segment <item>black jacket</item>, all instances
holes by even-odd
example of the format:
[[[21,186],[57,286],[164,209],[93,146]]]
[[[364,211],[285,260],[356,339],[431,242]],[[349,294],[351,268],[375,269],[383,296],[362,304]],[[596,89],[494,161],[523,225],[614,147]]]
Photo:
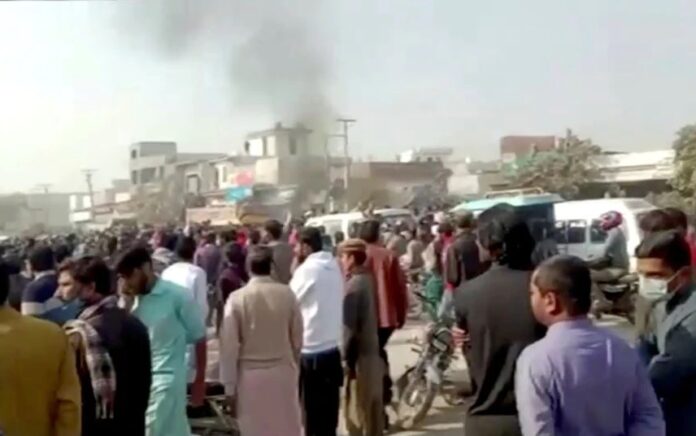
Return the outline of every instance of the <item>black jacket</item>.
[[[119,308],[104,308],[101,312],[86,320],[98,333],[113,362],[116,378],[115,419],[111,421],[95,420],[96,407],[89,374],[85,367],[79,370],[82,392],[83,405],[82,412],[83,436],[109,436],[114,435],[145,436],[145,415],[149,399],[151,383],[151,361],[149,335],[147,329],[138,319]]]
[[[490,270],[471,281],[464,282],[455,292],[455,306],[458,325],[469,333],[470,343],[464,352],[467,360],[474,389],[473,401],[468,411],[466,434],[480,436],[518,434],[517,412],[514,391],[515,362],[524,348],[544,336],[546,328],[536,322],[531,309],[529,287],[532,270],[514,270],[504,266],[494,265]],[[476,418],[487,423],[476,427]],[[472,429],[486,427],[485,431]]]
[[[473,279],[483,273],[486,268],[480,260],[479,248],[477,244],[475,234],[466,232],[459,234],[455,240],[449,247],[446,256],[445,277],[446,283],[455,288],[459,286],[465,281]]]

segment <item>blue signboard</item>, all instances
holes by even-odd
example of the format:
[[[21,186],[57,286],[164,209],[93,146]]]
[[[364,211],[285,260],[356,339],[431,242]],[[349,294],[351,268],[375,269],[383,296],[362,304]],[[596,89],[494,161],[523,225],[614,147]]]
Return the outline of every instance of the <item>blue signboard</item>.
[[[233,187],[227,189],[225,193],[225,198],[227,202],[233,202],[231,203],[237,202],[243,200],[252,196],[253,192],[251,187]]]

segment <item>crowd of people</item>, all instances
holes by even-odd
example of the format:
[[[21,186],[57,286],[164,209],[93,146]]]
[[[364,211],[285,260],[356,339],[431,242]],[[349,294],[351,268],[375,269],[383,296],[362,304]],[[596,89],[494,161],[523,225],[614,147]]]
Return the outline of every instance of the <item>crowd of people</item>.
[[[411,299],[406,282],[422,281],[434,318],[450,322],[469,368],[473,391],[466,408],[465,435],[696,435],[696,300],[692,248],[685,214],[675,209],[657,209],[642,217],[643,240],[635,252],[640,279],[635,347],[593,323],[593,273],[587,263],[544,244],[514,207],[502,204],[482,212],[476,219],[470,214],[387,227],[375,217],[368,217],[347,234],[328,236],[319,228],[286,225],[271,219],[260,229],[132,232],[86,242],[77,236],[42,242],[30,241],[6,251],[0,274],[0,435],[125,435],[173,436],[191,434],[188,417],[203,405],[212,384],[207,371],[210,342],[219,344],[219,383],[243,436],[329,436],[337,434],[341,415],[349,435],[382,435],[392,427],[387,407],[393,402],[387,345],[394,332],[404,326]]]

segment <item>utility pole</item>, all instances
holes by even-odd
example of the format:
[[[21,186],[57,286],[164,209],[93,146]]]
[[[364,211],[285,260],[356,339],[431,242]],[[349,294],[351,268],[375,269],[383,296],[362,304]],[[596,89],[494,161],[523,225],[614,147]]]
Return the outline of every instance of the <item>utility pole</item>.
[[[50,219],[49,195],[49,191],[52,185],[44,183],[36,186],[42,190],[43,196],[43,204],[41,208],[43,211],[43,223],[37,223],[39,224],[43,224],[44,228],[48,228],[49,219]],[[33,214],[32,212],[32,216],[36,216]]]
[[[94,193],[93,188],[92,177],[96,170],[90,169],[83,169],[82,172],[84,174],[86,183],[87,185],[90,202],[90,212],[93,212],[94,208]]]
[[[350,161],[349,148],[348,127],[357,121],[354,119],[344,118],[340,118],[335,121],[343,124],[343,133],[337,136],[343,137],[344,141],[344,157],[345,161],[344,174],[344,186],[346,198],[348,198],[348,193],[350,173]]]

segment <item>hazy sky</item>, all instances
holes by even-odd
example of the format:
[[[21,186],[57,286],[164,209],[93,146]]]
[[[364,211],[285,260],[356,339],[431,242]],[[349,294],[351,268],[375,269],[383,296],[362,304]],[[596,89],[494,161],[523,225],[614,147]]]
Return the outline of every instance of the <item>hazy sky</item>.
[[[568,126],[606,148],[617,150],[643,150],[669,147],[678,127],[696,120],[696,3],[692,0],[526,0],[471,1],[467,0],[320,0],[321,7],[287,11],[311,18],[308,34],[321,52],[322,91],[337,112],[359,119],[351,132],[355,152],[362,156],[393,158],[397,152],[415,147],[450,146],[462,154],[481,159],[497,158],[497,140],[505,134],[561,134]],[[0,2],[0,192],[35,189],[38,183],[52,183],[54,190],[85,189],[80,168],[95,168],[98,188],[117,177],[127,178],[127,145],[138,140],[175,140],[183,151],[230,152],[240,147],[244,133],[269,127],[280,117],[274,109],[249,102],[254,96],[230,78],[230,67],[244,68],[253,56],[237,59],[229,46],[240,42],[225,33],[247,19],[248,10],[228,20],[225,14],[235,14],[234,6],[200,14],[197,9],[211,0],[185,2],[167,0],[174,14],[157,7],[144,7],[132,2]],[[282,84],[284,67],[278,63],[274,77]],[[179,24],[191,31],[179,36]]]

